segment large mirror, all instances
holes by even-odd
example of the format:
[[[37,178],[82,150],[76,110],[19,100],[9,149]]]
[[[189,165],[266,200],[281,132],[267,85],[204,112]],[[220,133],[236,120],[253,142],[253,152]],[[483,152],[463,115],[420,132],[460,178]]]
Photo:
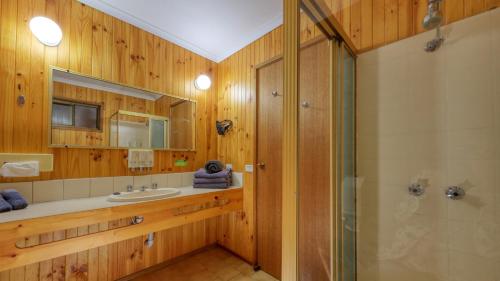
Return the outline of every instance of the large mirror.
[[[50,71],[50,95],[49,104],[51,115],[49,126],[49,143],[54,147],[120,148],[137,148],[161,150],[195,150],[195,114],[196,103],[193,101],[159,93],[149,91],[107,81],[52,67]]]

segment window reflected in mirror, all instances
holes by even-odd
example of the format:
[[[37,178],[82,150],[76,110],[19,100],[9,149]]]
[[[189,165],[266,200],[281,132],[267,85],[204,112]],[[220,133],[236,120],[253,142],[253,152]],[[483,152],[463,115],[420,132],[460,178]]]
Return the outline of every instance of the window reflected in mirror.
[[[101,130],[101,118],[100,120],[101,105],[58,99],[53,99],[52,106],[52,124],[54,128],[79,130]]]

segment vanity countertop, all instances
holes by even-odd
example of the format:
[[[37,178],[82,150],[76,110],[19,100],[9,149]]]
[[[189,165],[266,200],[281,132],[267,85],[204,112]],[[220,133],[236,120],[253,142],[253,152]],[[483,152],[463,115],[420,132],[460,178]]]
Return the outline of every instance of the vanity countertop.
[[[93,210],[118,206],[138,204],[146,202],[156,201],[168,199],[177,198],[220,191],[225,189],[210,189],[194,188],[190,185],[185,187],[178,187],[180,193],[174,196],[155,200],[131,202],[111,202],[107,200],[108,196],[97,197],[77,199],[56,201],[31,204],[26,208],[21,210],[16,210],[4,213],[0,213],[0,223],[4,223],[44,217],[56,215]],[[231,187],[227,189],[237,189],[242,187]]]

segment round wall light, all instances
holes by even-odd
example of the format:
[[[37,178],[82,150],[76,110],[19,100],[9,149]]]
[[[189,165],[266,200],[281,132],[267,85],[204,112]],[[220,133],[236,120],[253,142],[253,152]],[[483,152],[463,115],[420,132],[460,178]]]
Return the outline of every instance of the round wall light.
[[[210,88],[212,82],[211,81],[210,77],[204,74],[202,74],[198,76],[195,81],[195,87],[200,90],[206,90]]]
[[[30,29],[34,35],[42,44],[53,47],[59,45],[62,39],[62,31],[58,24],[49,18],[39,16],[31,19],[29,23]]]

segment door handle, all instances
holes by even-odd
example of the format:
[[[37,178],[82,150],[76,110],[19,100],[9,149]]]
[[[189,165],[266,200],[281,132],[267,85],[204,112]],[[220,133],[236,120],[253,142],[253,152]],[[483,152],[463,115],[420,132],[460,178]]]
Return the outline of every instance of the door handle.
[[[265,163],[264,162],[261,162],[257,163],[257,166],[261,168],[264,168],[265,167]]]

